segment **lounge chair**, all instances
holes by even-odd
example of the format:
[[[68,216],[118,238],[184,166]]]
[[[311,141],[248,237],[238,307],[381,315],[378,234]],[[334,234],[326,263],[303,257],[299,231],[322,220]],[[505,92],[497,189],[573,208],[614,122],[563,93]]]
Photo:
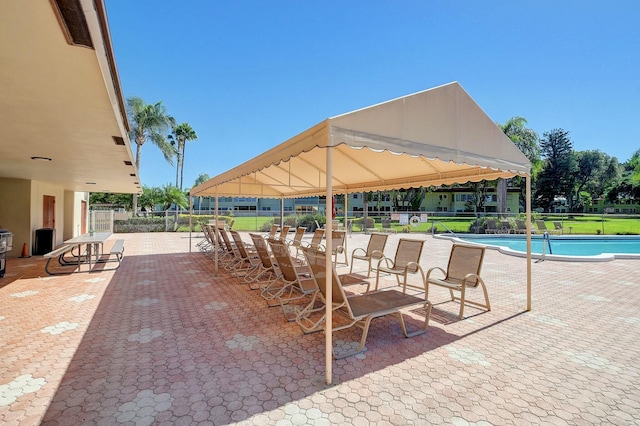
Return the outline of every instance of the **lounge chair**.
[[[381,272],[395,275],[399,286],[403,286],[403,292],[406,292],[407,286],[420,289],[424,289],[424,282],[425,276],[422,268],[419,263],[419,261],[425,240],[417,240],[401,238],[398,243],[395,257],[393,261],[385,256],[379,259],[377,265],[377,270],[375,288],[376,292],[379,287],[379,280]],[[420,273],[422,286],[411,285],[407,283],[408,275]],[[401,283],[400,277],[404,277]],[[367,292],[370,290],[368,286]]]
[[[294,236],[295,237],[291,240],[286,240],[290,247],[295,248],[296,252],[295,256],[297,257],[298,253],[300,252],[300,248],[302,243],[302,239],[306,231],[306,227],[297,227]]]
[[[279,230],[279,225],[273,224],[275,225],[272,225],[268,235],[266,236],[264,237],[268,239],[272,238],[275,238],[278,230]]]
[[[349,265],[348,258],[345,245],[346,231],[342,230],[332,230],[332,253],[334,257],[334,263],[342,263],[348,266]],[[344,255],[344,262],[338,262],[338,255]]]
[[[388,234],[372,233],[369,240],[366,250],[362,248],[357,248],[353,250],[350,272],[352,272],[353,266],[355,260],[362,260],[368,262],[368,270],[367,277],[369,277],[372,269],[372,263],[374,260],[378,260],[384,257],[384,250],[388,238]]]
[[[290,254],[289,248],[285,241],[281,239],[273,239],[268,241],[277,265],[278,281],[283,285],[277,286],[270,286],[263,289],[262,294],[270,307],[281,305],[286,318],[290,321],[295,320],[295,316],[288,315],[285,305],[309,295],[313,295],[317,290],[317,286],[310,276],[310,272],[308,268],[296,267]]]
[[[465,304],[470,304],[484,308],[489,312],[491,309],[486,286],[480,275],[485,249],[485,247],[468,245],[454,244],[452,247],[448,264],[446,271],[439,267],[430,268],[427,272],[426,283],[426,298],[429,298],[429,287],[433,285],[444,287],[449,290],[452,301],[458,300],[460,303],[459,320],[463,318],[463,313]],[[474,288],[480,285],[484,294],[485,304],[473,301],[467,300],[466,294],[469,288]],[[444,278],[437,278],[431,274],[436,271],[440,271],[444,276]],[[460,293],[459,297],[454,295],[454,290]]]
[[[210,226],[209,228],[212,233],[213,237],[218,241],[219,251],[219,255],[218,260],[221,265],[225,267],[237,260],[238,253],[236,252],[234,247],[231,243],[225,230],[214,226]]]
[[[302,244],[309,248],[316,249],[322,244],[322,241],[324,237],[324,229],[320,228],[317,228],[314,232],[310,243],[305,244],[304,241]]]
[[[557,234],[561,233],[555,229],[548,229],[544,220],[536,220],[535,222],[538,229],[538,232],[542,233],[546,232],[549,234]]]
[[[555,221],[553,222],[554,226],[554,230],[559,233],[562,234],[563,234],[563,227],[562,223],[558,221]]]
[[[425,299],[419,297],[406,294],[397,290],[388,290],[352,296],[346,296],[340,278],[334,266],[332,273],[332,311],[343,319],[343,323],[333,327],[333,332],[357,326],[363,329],[358,348],[351,351],[338,353],[332,348],[334,358],[341,359],[364,351],[370,323],[375,318],[391,315],[397,316],[403,332],[406,337],[411,337],[427,332],[431,309],[431,303]],[[326,302],[327,281],[326,276],[326,259],[324,251],[305,250],[305,255],[312,274],[313,279],[319,289],[318,296]],[[424,307],[425,317],[422,327],[414,332],[408,333],[401,310]],[[298,315],[295,320],[305,332],[312,332],[325,327],[324,315],[320,309],[314,309],[320,317],[316,319],[308,315]]]
[[[243,282],[249,284],[249,287],[254,290],[259,289],[263,289],[274,283],[278,277],[278,273],[275,268],[274,260],[269,252],[267,242],[261,235],[250,233],[250,235],[260,262],[254,273],[245,275]]]
[[[286,240],[287,238],[290,227],[291,226],[284,225],[286,226],[282,226],[278,238],[282,240]]]
[[[255,250],[251,251],[246,247],[240,235],[237,231],[232,230],[230,232],[239,256],[236,262],[232,264],[232,269],[236,277],[242,275],[251,274],[260,264],[260,260],[258,256],[255,252]]]
[[[520,219],[516,219],[516,228],[514,229],[514,233],[519,234],[526,234],[527,230],[525,221]]]
[[[487,219],[486,222],[485,234],[495,234],[500,232],[500,229],[497,227],[496,222],[494,219]]]
[[[391,218],[382,218],[381,221],[382,227],[382,231],[385,232],[393,233],[397,233],[396,229],[392,227],[391,226]]]

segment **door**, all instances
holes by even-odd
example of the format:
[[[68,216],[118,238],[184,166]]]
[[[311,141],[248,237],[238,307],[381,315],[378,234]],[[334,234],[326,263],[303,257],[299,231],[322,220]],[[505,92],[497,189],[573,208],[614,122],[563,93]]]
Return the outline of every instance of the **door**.
[[[55,196],[43,195],[43,228],[48,228],[55,229]]]
[[[81,235],[86,234],[87,232],[87,215],[88,205],[86,201],[82,200],[81,203]]]

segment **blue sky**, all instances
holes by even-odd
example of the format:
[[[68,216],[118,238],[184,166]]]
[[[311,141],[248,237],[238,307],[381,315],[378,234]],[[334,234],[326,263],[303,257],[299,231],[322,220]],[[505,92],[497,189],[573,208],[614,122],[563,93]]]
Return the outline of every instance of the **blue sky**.
[[[213,177],[294,136],[326,118],[457,80],[492,119],[500,124],[517,115],[527,118],[528,126],[540,134],[559,127],[569,131],[575,150],[600,150],[625,162],[640,146],[640,1],[621,1],[428,1],[224,1],[106,0],[106,6],[116,60],[125,97],[138,96],[150,103],[161,101],[178,122],[189,122],[200,138],[187,144],[184,177],[185,189],[190,187],[201,172]],[[159,186],[175,182],[175,171],[149,141],[143,147],[140,175],[144,186]]]

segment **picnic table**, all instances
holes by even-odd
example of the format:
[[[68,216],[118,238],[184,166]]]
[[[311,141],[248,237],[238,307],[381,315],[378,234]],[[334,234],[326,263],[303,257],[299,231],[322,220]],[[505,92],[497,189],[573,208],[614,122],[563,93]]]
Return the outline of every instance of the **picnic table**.
[[[94,266],[99,263],[104,263],[112,261],[117,261],[118,265],[114,269],[118,269],[124,250],[124,240],[116,240],[110,251],[108,259],[103,259],[103,243],[113,234],[110,232],[100,232],[83,234],[65,241],[61,246],[43,256],[48,259],[45,269],[50,275],[57,275],[60,273],[49,270],[49,264],[52,259],[57,258],[61,266],[77,266],[77,272],[81,272],[81,265],[88,264],[88,272],[92,271]],[[115,254],[115,260],[110,257]]]

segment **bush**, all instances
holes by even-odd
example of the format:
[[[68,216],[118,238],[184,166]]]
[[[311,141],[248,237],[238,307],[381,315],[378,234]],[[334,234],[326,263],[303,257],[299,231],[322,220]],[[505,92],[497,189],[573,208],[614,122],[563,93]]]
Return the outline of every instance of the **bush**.
[[[316,221],[322,226],[326,223],[326,217],[320,214],[317,213],[313,214],[309,214],[302,216],[298,217],[297,226],[306,227],[307,231],[312,232],[317,228]]]
[[[165,217],[136,217],[125,220],[114,220],[114,232],[119,233],[153,232],[165,232]]]

